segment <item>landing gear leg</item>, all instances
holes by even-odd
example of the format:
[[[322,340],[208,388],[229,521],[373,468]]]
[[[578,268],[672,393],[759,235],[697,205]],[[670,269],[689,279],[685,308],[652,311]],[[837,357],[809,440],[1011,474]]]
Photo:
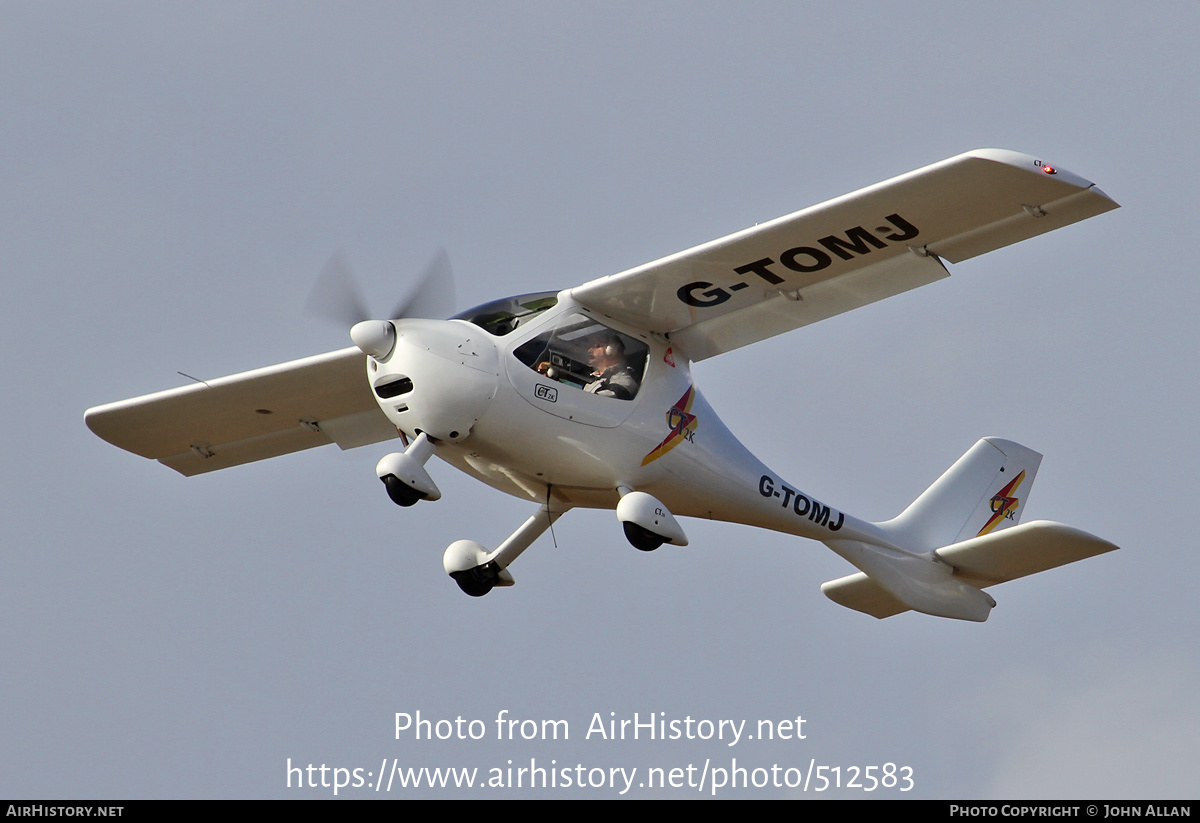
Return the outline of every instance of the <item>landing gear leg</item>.
[[[444,557],[444,568],[466,594],[477,597],[485,595],[495,586],[511,586],[515,583],[507,567],[561,516],[570,506],[564,507],[555,500],[552,504],[544,504],[494,551],[489,553],[483,546],[473,541],[464,540],[456,541],[446,551]]]

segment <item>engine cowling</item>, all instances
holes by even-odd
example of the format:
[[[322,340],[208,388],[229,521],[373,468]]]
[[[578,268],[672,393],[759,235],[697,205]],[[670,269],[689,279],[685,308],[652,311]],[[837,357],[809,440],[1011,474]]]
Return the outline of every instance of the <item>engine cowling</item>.
[[[368,374],[379,406],[397,428],[412,434],[422,430],[437,441],[459,442],[468,436],[475,423],[482,417],[496,394],[499,375],[499,354],[496,346],[485,332],[464,322],[409,319],[390,322],[395,331],[395,341],[384,357],[370,356]],[[386,342],[382,333],[379,340],[364,340],[364,347],[378,342],[381,350]]]

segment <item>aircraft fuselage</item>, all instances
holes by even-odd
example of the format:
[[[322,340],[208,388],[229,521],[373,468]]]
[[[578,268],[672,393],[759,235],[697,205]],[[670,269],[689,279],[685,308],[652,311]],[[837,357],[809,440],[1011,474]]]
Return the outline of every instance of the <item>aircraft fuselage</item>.
[[[663,336],[625,328],[586,312],[562,292],[556,305],[505,334],[496,336],[466,319],[396,321],[396,344],[386,358],[368,358],[368,374],[383,412],[410,440],[423,431],[437,442],[437,456],[497,489],[542,504],[552,497],[574,506],[614,508],[623,489],[643,491],[662,501],[673,514],[747,524],[821,540],[839,538],[880,540],[880,531],[790,484],[756,458],[732,435],[695,386],[687,356]],[[636,394],[630,398],[599,395],[576,383],[581,371],[544,374],[533,361],[540,357],[571,363],[570,355],[555,350],[555,330],[562,328],[578,340],[614,332],[630,340],[626,347],[638,351]],[[411,385],[409,391],[383,398],[378,387]]]

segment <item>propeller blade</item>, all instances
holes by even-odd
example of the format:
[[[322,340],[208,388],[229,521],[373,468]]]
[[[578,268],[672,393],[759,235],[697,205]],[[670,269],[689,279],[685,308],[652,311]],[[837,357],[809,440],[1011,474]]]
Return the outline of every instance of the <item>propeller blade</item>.
[[[330,259],[323,268],[306,301],[305,310],[310,314],[334,321],[345,329],[370,318],[361,290],[343,253],[339,250]]]
[[[442,319],[451,315],[455,308],[455,283],[452,269],[448,255],[444,249],[440,249],[422,272],[413,290],[399,303],[393,309],[389,317],[395,319],[410,317],[433,319]]]

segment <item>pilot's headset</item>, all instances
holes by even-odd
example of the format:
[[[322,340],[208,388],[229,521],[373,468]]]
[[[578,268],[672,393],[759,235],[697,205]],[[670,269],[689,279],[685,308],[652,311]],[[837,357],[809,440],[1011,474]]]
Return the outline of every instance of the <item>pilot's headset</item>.
[[[604,346],[605,355],[611,358],[619,354],[623,355],[625,351],[624,343],[619,336],[614,332],[609,332],[600,339],[599,343]]]

